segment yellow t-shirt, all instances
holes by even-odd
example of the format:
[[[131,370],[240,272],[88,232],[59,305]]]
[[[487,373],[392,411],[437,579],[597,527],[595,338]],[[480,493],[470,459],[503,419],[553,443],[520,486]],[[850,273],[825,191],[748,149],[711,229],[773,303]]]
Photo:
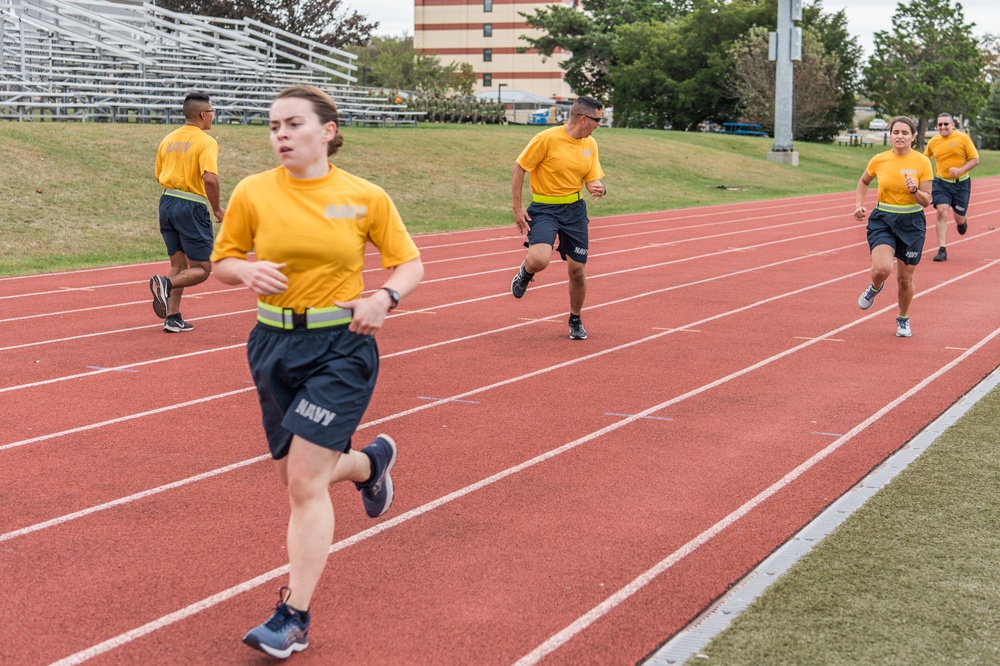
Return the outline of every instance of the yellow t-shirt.
[[[574,139],[566,131],[564,125],[544,130],[533,137],[515,162],[530,174],[530,188],[533,193],[548,196],[564,196],[579,192],[586,182],[596,180],[605,176],[601,168],[596,141],[590,136],[580,139]]]
[[[217,163],[219,150],[216,140],[201,129],[190,125],[184,125],[166,136],[160,143],[157,153],[154,173],[161,186],[168,189],[175,189],[207,197],[202,174],[207,172],[218,175]]]
[[[244,259],[251,250],[255,250],[257,259],[286,264],[284,271],[289,280],[286,292],[259,298],[265,303],[303,313],[307,307],[327,307],[359,297],[364,288],[362,275],[367,241],[380,250],[382,268],[390,268],[417,258],[420,253],[405,227],[393,202],[382,188],[331,165],[329,173],[322,178],[305,180],[292,178],[283,166],[244,178],[233,190],[211,259],[214,263],[229,257]]]
[[[911,150],[905,155],[899,156],[891,150],[876,154],[870,161],[866,170],[869,175],[878,180],[878,202],[895,205],[912,205],[916,202],[913,194],[906,188],[905,181],[907,175],[913,176],[919,183],[933,180],[933,174],[930,161],[927,157],[917,151]]]
[[[947,138],[940,135],[934,136],[926,145],[924,153],[927,157],[934,158],[936,175],[941,178],[954,180],[949,171],[951,167],[959,168],[965,165],[968,161],[979,157],[977,150],[969,136],[954,129]]]

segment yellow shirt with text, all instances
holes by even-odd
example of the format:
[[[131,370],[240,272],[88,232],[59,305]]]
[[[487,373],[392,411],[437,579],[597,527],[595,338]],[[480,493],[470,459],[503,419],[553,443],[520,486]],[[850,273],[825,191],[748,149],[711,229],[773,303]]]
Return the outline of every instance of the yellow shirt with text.
[[[154,175],[162,187],[191,193],[206,197],[203,174],[207,172],[218,175],[218,165],[219,148],[215,139],[199,128],[191,125],[184,125],[166,136],[161,142],[157,152]]]
[[[586,182],[597,180],[604,177],[604,173],[601,169],[596,141],[590,136],[576,140],[567,133],[563,125],[544,130],[533,137],[515,162],[530,174],[530,189],[535,194],[550,196],[566,196],[580,191]]]
[[[367,243],[371,242],[381,253],[381,267],[391,268],[415,259],[420,253],[405,227],[393,202],[381,187],[331,165],[329,173],[322,178],[305,180],[293,178],[283,166],[242,179],[233,191],[211,258],[214,263],[229,257],[245,259],[249,252],[256,251],[256,259],[287,264],[283,272],[289,279],[286,292],[259,298],[266,304],[302,312],[309,307],[332,307],[335,301],[350,301],[360,296],[364,288],[362,274]]]
[[[906,175],[912,176],[920,183],[934,180],[930,160],[918,151],[911,150],[905,155],[899,156],[890,150],[875,155],[870,161],[866,169],[867,173],[878,181],[878,202],[895,205],[912,205],[916,203],[914,196],[905,186]]]
[[[928,157],[934,159],[936,175],[941,178],[952,180],[949,169],[953,167],[959,168],[965,165],[968,161],[979,157],[978,151],[969,136],[954,129],[946,138],[940,135],[935,136],[930,140],[925,148],[924,154]]]

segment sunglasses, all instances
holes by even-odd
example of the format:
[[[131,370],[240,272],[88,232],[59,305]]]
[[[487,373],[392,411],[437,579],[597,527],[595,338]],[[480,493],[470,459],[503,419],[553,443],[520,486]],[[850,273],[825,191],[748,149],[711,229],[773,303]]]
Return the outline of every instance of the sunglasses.
[[[601,117],[594,117],[584,114],[578,114],[581,116],[589,119],[595,122],[596,123],[600,123],[602,119]]]

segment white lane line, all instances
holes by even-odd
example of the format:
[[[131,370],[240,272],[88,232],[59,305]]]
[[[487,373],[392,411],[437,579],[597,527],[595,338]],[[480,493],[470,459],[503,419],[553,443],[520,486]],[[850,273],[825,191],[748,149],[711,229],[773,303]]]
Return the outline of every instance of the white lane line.
[[[52,378],[24,384],[0,388],[0,393],[8,392],[82,378],[150,365],[163,362],[190,358],[212,353],[245,347],[246,342],[233,345],[219,347],[149,360],[96,370],[89,372]]]
[[[140,300],[100,305],[96,306],[59,311],[46,312],[29,315],[5,318],[0,319],[0,324],[25,320],[41,318],[53,316],[60,316],[100,310],[106,310],[110,308],[144,305],[148,307],[151,301],[151,297]],[[200,292],[185,295],[186,298],[198,298],[196,297],[243,291],[246,289],[242,287],[235,287],[233,288]]]
[[[77,433],[96,429],[141,418],[201,404],[255,390],[255,386],[245,388],[187,401],[142,412],[132,414],[61,431],[38,436],[5,444],[0,446],[0,451],[16,448],[25,445],[53,439]]]
[[[922,390],[933,381],[949,371],[999,335],[1000,329],[996,329],[962,355],[943,366],[830,444],[796,467],[780,479],[624,586],[578,619],[554,635],[516,662],[514,666],[532,666],[568,642],[595,622],[605,616],[662,574],[801,476],[888,413]]]
[[[517,666],[526,666],[537,662],[637,592],[644,586],[771,496],[789,484],[845,443],[942,374],[972,354],[971,349],[931,375],[857,426],[848,433],[795,468],[781,479],[676,551],[517,662]],[[460,498],[562,454],[694,395],[704,392],[815,343],[811,341],[786,351],[627,418],[418,507],[336,543],[330,549],[331,554],[363,541]],[[55,662],[51,666],[69,666],[79,664],[208,609],[287,573],[289,565],[284,565],[169,614]],[[998,329],[972,348],[977,350],[1000,333]],[[833,331],[829,335],[842,331],[870,318],[873,314]]]

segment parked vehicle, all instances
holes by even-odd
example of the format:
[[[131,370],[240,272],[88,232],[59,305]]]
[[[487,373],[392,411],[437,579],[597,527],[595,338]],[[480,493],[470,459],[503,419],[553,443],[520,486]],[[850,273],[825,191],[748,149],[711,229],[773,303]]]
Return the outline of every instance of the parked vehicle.
[[[875,131],[882,131],[887,130],[888,126],[887,122],[883,119],[879,118],[875,118],[870,121],[869,125],[869,129]]]

